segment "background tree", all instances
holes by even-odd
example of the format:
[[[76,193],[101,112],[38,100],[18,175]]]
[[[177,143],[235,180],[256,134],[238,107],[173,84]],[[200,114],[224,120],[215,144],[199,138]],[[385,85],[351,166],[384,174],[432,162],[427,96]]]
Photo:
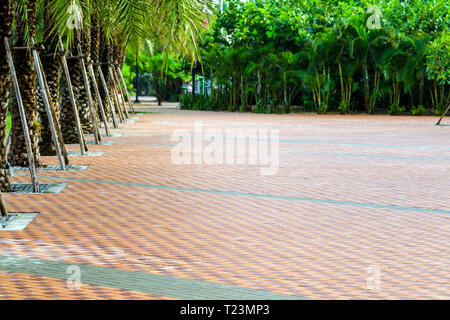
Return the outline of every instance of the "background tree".
[[[430,90],[430,94],[434,105],[436,115],[441,115],[445,110],[449,103],[450,97],[449,84],[450,86],[450,34],[446,31],[442,31],[442,33],[431,43],[427,49],[426,58],[426,71],[428,78],[433,81],[433,86]]]
[[[399,113],[409,111],[413,114],[441,112],[449,93],[448,83],[436,77],[446,77],[445,64],[431,72],[438,57],[432,58],[433,42],[449,29],[449,3],[444,0],[411,0],[407,2],[399,0],[364,1],[352,0],[343,2],[335,0],[258,0],[246,2],[231,0],[225,2],[225,11],[219,12],[201,46],[204,74],[214,84],[211,97],[183,98],[183,108],[206,108],[216,110],[251,110],[255,112],[288,112],[294,109],[323,113],[329,111],[374,113],[379,112]],[[295,93],[287,104],[285,91]],[[286,63],[287,56],[292,56],[293,63]],[[379,20],[379,25],[369,23]],[[284,81],[283,76],[292,78]],[[428,66],[429,72],[424,74]],[[447,49],[441,44],[443,50]]]

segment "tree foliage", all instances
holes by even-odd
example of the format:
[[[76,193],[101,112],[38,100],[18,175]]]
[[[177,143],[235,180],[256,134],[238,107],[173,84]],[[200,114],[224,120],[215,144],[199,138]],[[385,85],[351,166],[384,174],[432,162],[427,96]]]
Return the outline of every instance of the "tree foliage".
[[[266,112],[288,112],[295,105],[321,113],[336,110],[346,113],[352,111],[363,111],[372,113],[376,110],[406,110],[415,111],[425,109],[439,113],[449,99],[449,9],[448,1],[442,0],[407,1],[395,0],[352,0],[348,1],[328,0],[259,0],[243,2],[233,0],[227,1],[225,11],[217,10],[217,18],[202,46],[202,59],[205,69],[205,74],[214,83],[208,105],[215,109]]]

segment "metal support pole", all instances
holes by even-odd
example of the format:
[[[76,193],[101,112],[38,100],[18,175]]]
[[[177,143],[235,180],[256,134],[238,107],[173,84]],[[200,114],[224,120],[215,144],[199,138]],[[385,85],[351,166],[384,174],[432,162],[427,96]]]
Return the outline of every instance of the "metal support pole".
[[[113,72],[114,78],[118,88],[118,91],[120,91],[120,99],[122,103],[122,107],[125,112],[125,116],[128,120],[129,116],[128,111],[126,107],[126,104],[124,96],[124,92],[121,87],[118,75],[114,66],[115,65],[111,65],[111,69]]]
[[[100,132],[99,133],[98,123],[96,118],[95,109],[92,97],[91,92],[88,75],[87,75],[84,58],[80,58],[81,63],[81,67],[84,81],[85,85],[85,89],[88,101],[92,122],[92,128],[95,140],[95,144],[99,144],[99,141],[101,141]],[[77,48],[79,57],[80,55],[81,57],[82,51],[81,46],[78,42]]]
[[[126,84],[124,80],[123,75],[119,67],[117,67],[117,70],[126,94],[127,96],[129,106],[133,116],[135,113],[133,105],[131,101],[131,98],[128,91]]]
[[[34,45],[34,43],[32,47],[26,46],[18,47],[14,47],[14,46],[9,49],[16,50],[24,50],[22,51],[34,50],[43,51],[44,49],[45,48],[41,45]]]
[[[96,80],[92,63],[88,63],[88,68],[91,75],[92,82],[94,86],[94,90],[96,94],[99,109],[101,117],[105,127],[106,135],[109,136],[110,134],[106,116],[98,87],[97,81]]]
[[[65,147],[65,143],[63,137],[62,131],[55,111],[55,107],[51,99],[48,99],[51,108],[50,109],[53,119],[59,143],[63,157],[64,157],[65,165],[69,165],[69,160],[67,152]],[[47,81],[45,77],[44,78],[44,84],[47,95],[47,98],[51,96]],[[40,55],[38,55],[39,59],[39,64],[43,74],[44,74],[44,71],[41,59],[40,60]]]
[[[114,127],[117,128],[118,126],[115,118],[114,105],[110,97],[109,92],[105,78],[100,65],[98,65],[98,70],[103,87],[105,91],[110,109],[111,114]]]
[[[73,91],[70,75],[65,54],[62,54],[60,57],[67,84],[67,89],[68,89],[71,102],[73,110],[76,126],[79,142],[80,147],[81,155],[85,155],[86,148],[86,144],[84,138],[83,132],[81,128],[77,106]],[[59,43],[61,52],[64,52],[64,49],[61,38]]]
[[[114,76],[112,72],[111,66],[109,64],[108,68],[111,79],[113,85],[114,91],[113,97],[114,97],[118,112],[120,121],[122,124],[124,121],[124,117],[121,108],[120,102],[118,96],[118,90],[116,86],[116,84],[114,80]]]
[[[6,154],[10,153],[9,152],[9,150],[11,142],[11,129],[8,134],[8,136],[5,143]]]
[[[192,70],[192,95],[195,96],[196,87],[195,74],[195,70],[194,72],[195,65]]]
[[[36,170],[34,158],[29,130],[24,107],[16,74],[13,60],[9,44],[7,37],[4,37],[4,44],[11,75],[14,88],[20,116],[24,133],[30,172],[31,178],[35,194],[40,192],[40,190]]]
[[[136,96],[135,103],[140,103],[139,98],[139,70],[138,57],[136,54]]]
[[[112,69],[111,64],[108,64],[108,69],[109,73],[114,89],[114,98],[116,102],[118,112],[122,123],[124,123],[125,118],[122,109],[122,107],[118,92],[119,92],[119,89],[117,87],[117,83],[116,83],[114,74],[112,71]]]
[[[446,115],[450,110],[450,104],[447,109],[443,114],[439,120],[436,125],[440,125],[441,122]]]
[[[45,83],[46,81],[44,72],[41,70],[41,66],[38,53],[34,48],[32,52],[38,79],[39,84],[46,111],[47,117],[51,132],[52,136],[53,143],[55,148],[59,163],[62,171],[65,171],[65,163],[63,159],[55,126],[52,111],[51,113],[52,106],[50,105],[49,98],[47,90]],[[34,45],[34,39],[31,39],[32,45]]]
[[[6,217],[8,216],[8,210],[2,194],[0,191],[0,208],[1,216]]]

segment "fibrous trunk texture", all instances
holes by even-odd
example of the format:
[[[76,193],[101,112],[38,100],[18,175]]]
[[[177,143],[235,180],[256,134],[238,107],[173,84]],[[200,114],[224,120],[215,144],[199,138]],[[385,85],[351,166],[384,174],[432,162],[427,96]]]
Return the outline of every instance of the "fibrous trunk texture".
[[[76,83],[79,87],[79,93],[78,97],[80,116],[80,120],[82,128],[84,133],[91,134],[93,133],[92,128],[92,119],[85,83],[82,75],[80,83]],[[82,53],[88,57],[84,58],[85,62],[89,60],[91,43],[90,30],[87,28],[80,33],[80,37],[81,43]],[[79,67],[82,68],[82,64],[80,59],[79,63]],[[75,49],[73,54],[79,54]]]
[[[38,113],[36,96],[37,92],[37,76],[32,55],[30,51],[22,50],[15,50],[13,54],[16,71],[23,102],[30,135],[34,160],[37,167],[42,166],[39,151],[40,123],[38,121]],[[25,167],[29,165],[25,140],[24,133],[17,103],[17,99],[13,98],[11,108],[12,123],[11,136],[11,148],[8,157],[11,165]],[[27,45],[25,42],[25,20],[24,22],[19,15],[16,18],[16,34],[14,46],[22,47]],[[36,12],[35,10],[36,0],[28,0],[28,29],[30,38],[35,36],[35,28]]]
[[[68,144],[74,144],[78,143],[78,138],[75,118],[72,105],[70,98],[68,85],[66,79],[64,79],[63,84],[60,89],[61,98],[60,111],[60,123],[63,134],[64,141]],[[79,99],[80,93],[80,85],[82,82],[82,73],[80,64],[79,60],[75,59],[67,59],[67,64],[73,91],[78,112],[80,114],[80,103]],[[73,54],[76,55],[76,48]]]
[[[100,32],[98,24],[98,21],[94,15],[91,21],[91,41],[90,56],[91,62],[95,65],[93,66],[94,72],[94,76],[96,80],[97,85],[101,88],[101,84],[98,73],[96,64],[98,63],[99,59]],[[95,107],[97,119],[98,119],[100,123],[100,115],[99,106],[97,101],[97,97],[95,89],[91,79],[90,78],[91,84],[91,93],[93,98],[95,102]],[[105,105],[105,101],[102,101],[102,104]]]
[[[112,89],[112,84],[110,79],[108,67],[109,58],[110,52],[109,54],[110,47],[106,41],[105,37],[101,37],[100,41],[99,56],[99,63],[102,63],[101,67],[103,75],[107,84],[107,85],[111,100],[111,103],[115,103],[112,95],[114,92]],[[105,111],[108,121],[112,121],[111,114],[110,105],[109,105],[106,93],[102,84],[100,87],[100,92],[104,105]]]
[[[6,152],[6,148],[4,142],[6,138],[6,121],[7,117],[10,93],[10,72],[6,57],[5,47],[3,46],[4,37],[11,37],[12,15],[12,7],[9,0],[0,0],[0,192],[10,192],[10,185],[6,167],[7,163]]]
[[[115,69],[114,75],[116,75],[116,70],[115,68],[119,66],[121,63],[120,61],[121,57],[121,48],[117,42],[113,42],[111,45],[109,60],[111,64],[111,67]],[[114,83],[118,86],[117,89],[121,91],[120,85],[119,87],[118,79],[114,79],[114,82],[112,82],[113,87],[114,89]],[[116,112],[119,112],[119,108],[122,108],[121,104],[120,106],[116,106]],[[119,103],[120,105],[121,101],[119,98]],[[123,95],[122,91],[121,94]]]
[[[44,42],[45,50],[43,51],[41,60],[49,89],[51,102],[59,122],[60,113],[59,108],[60,86],[60,67],[58,54],[58,36],[54,32],[52,33],[54,26],[50,17],[49,6],[49,0],[44,0]],[[41,155],[47,155],[49,156],[56,155],[56,151],[52,140],[52,136],[44,103],[41,95],[38,95],[38,105],[41,125],[42,127],[40,145],[39,143]]]

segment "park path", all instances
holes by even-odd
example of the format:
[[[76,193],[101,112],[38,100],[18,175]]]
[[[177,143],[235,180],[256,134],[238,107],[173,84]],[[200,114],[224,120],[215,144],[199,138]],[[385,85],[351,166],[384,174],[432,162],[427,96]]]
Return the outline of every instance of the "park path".
[[[414,117],[315,115],[265,115],[234,113],[183,111],[170,104],[161,107],[145,104],[136,108],[139,113],[133,123],[124,124],[104,141],[114,141],[111,145],[89,146],[91,151],[105,152],[102,156],[71,157],[72,164],[89,166],[86,170],[73,172],[39,171],[41,183],[64,182],[68,184],[59,194],[5,194],[10,212],[39,212],[38,216],[22,231],[0,231],[0,299],[210,299],[233,298],[280,299],[288,298],[347,299],[361,298],[418,299],[450,299],[450,126],[435,127],[432,117]],[[279,129],[279,170],[277,174],[266,176],[260,174],[261,165],[208,165],[204,164],[176,165],[171,159],[171,152],[177,143],[170,138],[175,129],[185,129],[194,137],[196,123],[220,133],[228,129]],[[70,288],[66,281],[70,266],[81,267],[81,288]],[[27,172],[17,173],[12,182],[30,182]],[[44,157],[44,164],[57,164],[56,159]],[[77,151],[77,145],[70,145],[67,149]]]

